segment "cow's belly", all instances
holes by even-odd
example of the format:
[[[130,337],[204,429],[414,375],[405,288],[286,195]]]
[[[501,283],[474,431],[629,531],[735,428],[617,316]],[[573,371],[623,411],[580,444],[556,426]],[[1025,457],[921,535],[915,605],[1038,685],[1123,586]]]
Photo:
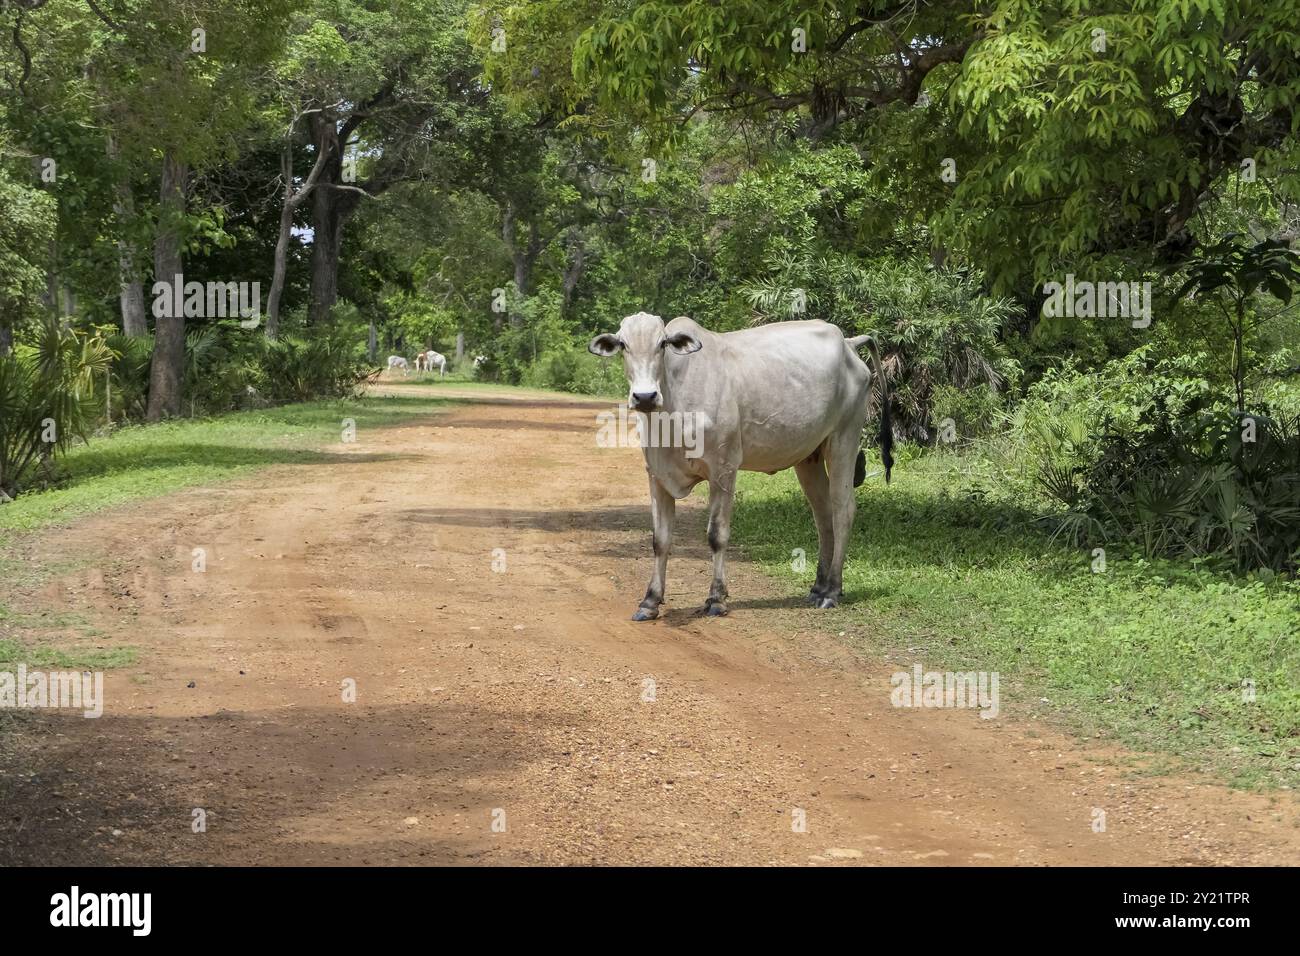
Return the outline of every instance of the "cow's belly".
[[[746,447],[740,467],[742,470],[768,473],[773,473],[787,469],[809,457],[824,442],[824,437],[811,442],[771,449],[765,448],[753,449]]]
[[[810,372],[801,380],[787,381],[776,403],[771,390],[750,389],[738,404],[742,420],[740,431],[741,469],[771,473],[789,468],[809,457],[833,434],[852,424],[860,428],[865,417],[866,401],[866,380],[860,380],[848,369],[818,378]]]
[[[770,422],[757,422],[742,429],[740,438],[741,456],[740,469],[749,471],[774,472],[791,467],[809,456],[821,446],[837,422],[833,414],[824,414],[774,429]]]

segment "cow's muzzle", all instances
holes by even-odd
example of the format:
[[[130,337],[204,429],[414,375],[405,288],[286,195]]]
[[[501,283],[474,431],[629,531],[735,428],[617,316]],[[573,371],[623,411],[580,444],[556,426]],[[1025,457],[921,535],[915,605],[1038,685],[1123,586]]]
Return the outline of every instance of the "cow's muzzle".
[[[635,392],[630,395],[630,405],[635,411],[642,412],[649,412],[654,410],[658,404],[658,391],[652,391],[648,392]]]

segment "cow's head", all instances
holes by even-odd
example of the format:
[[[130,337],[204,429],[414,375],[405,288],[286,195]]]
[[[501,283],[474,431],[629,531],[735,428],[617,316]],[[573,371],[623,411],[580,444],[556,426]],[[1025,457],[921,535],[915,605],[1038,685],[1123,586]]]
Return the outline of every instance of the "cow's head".
[[[665,350],[670,349],[677,354],[686,355],[702,349],[702,342],[686,330],[668,335],[662,318],[642,311],[623,318],[618,332],[598,335],[589,343],[589,351],[599,356],[610,357],[622,350],[625,372],[630,385],[628,403],[634,410],[644,412],[651,411],[663,405],[663,375]]]

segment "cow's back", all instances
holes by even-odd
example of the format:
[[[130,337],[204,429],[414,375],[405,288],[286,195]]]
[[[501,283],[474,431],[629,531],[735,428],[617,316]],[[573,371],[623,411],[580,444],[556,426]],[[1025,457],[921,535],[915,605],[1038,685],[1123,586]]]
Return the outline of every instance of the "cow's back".
[[[739,445],[740,468],[771,472],[787,468],[811,454],[844,420],[845,414],[864,420],[870,374],[861,359],[848,348],[838,327],[819,321],[782,322],[729,333],[709,333],[690,320],[678,318],[668,325],[669,333],[683,327],[700,337],[703,347],[699,352],[684,356],[668,353],[665,369],[673,383],[673,407],[705,414],[712,424],[704,433],[705,449],[721,444],[727,452]]]

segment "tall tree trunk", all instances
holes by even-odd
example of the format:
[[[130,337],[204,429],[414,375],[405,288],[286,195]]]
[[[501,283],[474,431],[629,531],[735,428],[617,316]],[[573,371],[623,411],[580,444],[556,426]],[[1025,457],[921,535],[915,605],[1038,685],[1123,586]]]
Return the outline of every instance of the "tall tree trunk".
[[[455,355],[455,360],[457,368],[459,368],[464,359],[465,345],[465,337],[463,331],[458,331],[456,336]]]
[[[143,284],[139,275],[135,246],[126,236],[135,214],[134,199],[129,182],[117,178],[113,184],[114,196],[114,211],[119,231],[118,247],[120,312],[124,335],[131,337],[141,337],[147,335],[147,320],[144,303]],[[118,146],[113,134],[107,136],[107,152],[110,159],[115,162],[119,154]]]
[[[77,311],[77,297],[74,289],[69,285],[64,284],[62,288],[62,304],[60,325],[65,331],[71,327],[71,321]]]
[[[317,113],[311,119],[314,143],[317,151],[317,162],[321,167],[319,174],[319,187],[313,191],[313,231],[311,265],[311,287],[310,320],[314,325],[326,321],[338,295],[338,261],[341,239],[340,193],[330,187],[342,179],[342,154],[336,122],[329,114]]]
[[[330,153],[319,149],[312,169],[300,189],[295,191],[293,187],[293,172],[292,167],[294,130],[298,121],[297,116],[290,128],[281,158],[283,193],[279,230],[274,257],[273,279],[268,299],[266,336],[274,340],[278,334],[280,301],[286,279],[287,265],[287,254],[291,237],[294,214],[299,206],[314,190],[321,176],[330,166]],[[313,249],[313,265],[315,258],[315,249]]]
[[[147,333],[147,319],[144,302],[143,283],[135,274],[134,253],[130,246],[124,243],[119,243],[120,309],[124,335],[131,337],[144,337]]]
[[[60,315],[60,302],[59,298],[60,278],[60,261],[57,240],[51,240],[49,250],[49,266],[46,273],[46,287],[43,297],[43,303],[48,307],[51,318],[58,319]]]
[[[374,364],[377,360],[377,326],[374,318],[372,314],[369,320],[369,324],[367,344],[367,352],[369,361]]]
[[[8,356],[12,350],[13,340],[13,334],[12,329],[7,320],[4,316],[0,315],[0,358]]]
[[[541,242],[536,228],[529,228],[529,238],[526,245],[520,243],[518,235],[518,219],[512,202],[507,200],[502,214],[502,235],[511,256],[513,264],[515,290],[517,294],[515,302],[529,294],[532,267],[541,251]],[[507,310],[511,326],[517,327],[522,324],[523,317],[516,306]]]
[[[521,256],[517,248],[515,210],[512,202],[507,200],[502,211],[502,237],[514,264],[514,277],[516,293],[521,295],[523,290],[520,286],[521,271]],[[511,303],[507,309],[508,320],[512,326],[518,326],[523,318],[518,315],[513,296]],[[499,317],[494,323],[499,331],[501,326]]]
[[[278,236],[274,254],[273,276],[267,300],[265,336],[270,339],[276,339],[278,335],[280,302],[286,278],[288,245],[290,241],[295,204],[291,203],[292,187],[291,181],[285,184],[285,198],[282,204]]]
[[[156,333],[151,365],[149,396],[146,417],[150,422],[180,415],[185,355],[185,321],[182,309],[181,315],[157,316],[155,324]],[[154,252],[154,267],[155,281],[176,282],[183,271],[181,243],[188,167],[176,157],[174,151],[168,150],[164,157],[161,180],[159,220]]]
[[[585,250],[583,236],[579,233],[574,233],[569,244],[572,253],[562,279],[562,306],[566,313],[571,309],[578,284],[581,279],[585,269]]]
[[[315,190],[313,205],[313,228],[310,320],[312,324],[321,324],[328,320],[329,315],[338,298],[338,278],[342,223],[338,210],[338,202],[333,191],[327,187]]]
[[[512,255],[514,267],[514,284],[519,298],[526,297],[529,280],[530,266],[526,254],[521,251],[514,251]],[[522,323],[522,316],[516,307],[510,311],[510,323],[516,327]]]

